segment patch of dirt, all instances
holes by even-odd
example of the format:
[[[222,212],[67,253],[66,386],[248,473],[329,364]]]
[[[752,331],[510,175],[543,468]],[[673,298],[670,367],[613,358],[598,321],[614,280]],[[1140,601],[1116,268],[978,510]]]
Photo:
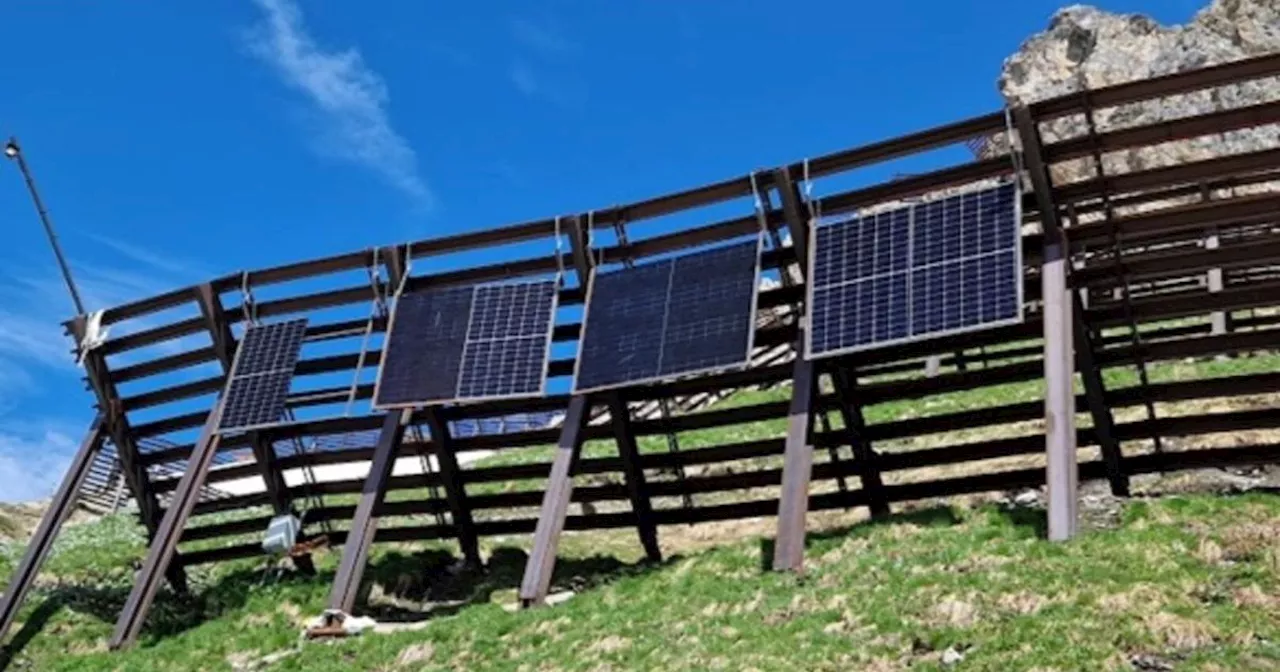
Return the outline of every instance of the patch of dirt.
[[[1265,592],[1255,584],[1233,590],[1232,601],[1238,607],[1252,607],[1273,610],[1280,609],[1280,595],[1270,594]]]
[[[434,654],[434,646],[428,643],[410,645],[401,651],[396,660],[396,666],[405,667],[430,660]]]
[[[1167,602],[1166,596],[1157,588],[1148,584],[1140,584],[1127,591],[1106,595],[1100,598],[1097,603],[1100,608],[1107,612],[1146,612],[1162,608]]]
[[[1052,601],[1041,595],[1024,590],[1017,593],[1002,595],[997,602],[997,606],[1003,610],[1020,615],[1031,615],[1037,613]]]
[[[1151,634],[1172,648],[1182,651],[1190,651],[1212,645],[1219,636],[1218,630],[1211,624],[1162,611],[1144,618],[1144,624]]]
[[[979,610],[975,604],[969,601],[952,597],[947,597],[933,606],[931,610],[932,620],[938,624],[959,627],[968,627],[972,625],[978,620]]]
[[[610,635],[595,642],[588,647],[588,651],[607,653],[612,653],[626,649],[630,647],[632,643],[630,639],[615,635]]]

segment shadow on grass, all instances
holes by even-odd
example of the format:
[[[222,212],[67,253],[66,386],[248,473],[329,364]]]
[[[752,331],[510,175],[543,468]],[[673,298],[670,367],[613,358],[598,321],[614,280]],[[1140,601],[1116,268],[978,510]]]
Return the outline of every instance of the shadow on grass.
[[[1016,528],[1029,528],[1037,538],[1046,539],[1048,535],[1047,510],[1037,507],[1027,507],[1005,504],[994,509],[994,514],[1004,519]]]
[[[841,538],[883,526],[889,526],[909,523],[920,527],[940,527],[958,524],[962,521],[951,506],[937,506],[891,514],[882,518],[868,520],[849,526],[807,533],[805,539],[806,548],[816,543],[835,538]],[[776,546],[776,538],[762,538],[760,542],[761,552],[761,572],[773,571],[773,559]]]
[[[453,614],[467,607],[491,602],[495,593],[520,588],[528,555],[522,548],[500,547],[492,552],[484,568],[457,567],[456,558],[447,551],[432,549],[411,554],[393,553],[384,556],[366,570],[366,581],[362,588],[363,612],[379,621],[420,621]],[[551,592],[567,590],[582,592],[624,577],[653,571],[676,560],[678,556],[657,563],[646,561],[628,564],[610,556],[599,555],[587,558],[558,558],[552,580]]]
[[[493,551],[486,567],[456,569],[457,559],[446,550],[430,549],[414,553],[391,552],[370,563],[365,571],[360,612],[384,622],[416,622],[453,614],[467,607],[490,602],[495,592],[519,588],[528,554],[519,548],[501,547]],[[164,588],[154,602],[139,643],[142,647],[178,634],[243,607],[256,587],[265,582],[262,568],[245,568],[234,571],[184,597]],[[35,593],[32,598],[40,601],[8,644],[0,649],[0,672],[7,671],[30,641],[45,629],[63,607],[114,625],[131,590],[128,585],[97,585],[65,585]],[[559,558],[552,581],[552,591],[569,590],[580,592],[628,576],[649,572],[675,560],[678,556],[659,563],[643,561],[631,565],[612,557],[600,555],[588,558]],[[335,574],[330,569],[311,576],[287,573],[276,584],[331,585]],[[371,604],[368,598],[371,592],[378,596]]]

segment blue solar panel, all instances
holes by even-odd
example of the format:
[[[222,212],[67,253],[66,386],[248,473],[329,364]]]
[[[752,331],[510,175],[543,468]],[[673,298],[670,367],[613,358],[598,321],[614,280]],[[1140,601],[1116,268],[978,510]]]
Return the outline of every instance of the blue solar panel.
[[[223,397],[221,414],[218,420],[219,431],[241,431],[278,423],[285,410],[287,397],[308,321],[304,318],[278,323],[248,326],[238,347]]]
[[[894,343],[1019,321],[1021,317],[1021,276],[1019,196],[1015,183],[1009,183],[863,216],[820,223],[816,226],[810,267],[808,357],[829,356]]]
[[[451,287],[403,294],[396,302],[373,405],[382,409],[455,401],[537,395],[542,393],[558,289],[555,280]]]
[[[748,359],[755,318],[755,286],[758,274],[759,240],[754,240],[608,273],[594,273],[590,287],[574,389],[579,392],[744,366]]]
[[[471,313],[471,323],[464,352],[456,397],[460,400],[540,395],[543,391],[550,339],[559,285],[553,280],[477,287]]]

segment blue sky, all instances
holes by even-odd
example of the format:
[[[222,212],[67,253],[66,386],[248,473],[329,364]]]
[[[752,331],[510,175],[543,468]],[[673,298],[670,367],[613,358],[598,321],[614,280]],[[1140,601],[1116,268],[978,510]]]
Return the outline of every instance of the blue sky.
[[[20,137],[91,308],[107,307],[228,272],[631,201],[989,111],[1001,105],[994,84],[1003,59],[1045,24],[1059,3],[1046,0],[942,2],[515,2],[366,4],[287,0],[244,0],[214,3],[79,3],[50,1],[7,6],[0,50],[0,133]],[[38,498],[52,491],[90,418],[90,405],[58,323],[73,312],[16,169],[0,168],[0,501]],[[1189,20],[1199,2],[1107,0],[1106,10],[1145,12],[1168,24]]]

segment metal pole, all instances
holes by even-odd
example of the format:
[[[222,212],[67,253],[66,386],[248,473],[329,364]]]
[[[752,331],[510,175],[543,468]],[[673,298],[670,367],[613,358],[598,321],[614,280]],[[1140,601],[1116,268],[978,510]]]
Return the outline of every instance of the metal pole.
[[[16,137],[11,137],[5,146],[5,155],[16,162],[21,172],[51,245],[62,274],[75,305],[78,314],[82,315],[86,313],[81,297],[73,280],[67,263],[61,248],[47,210],[43,203],[18,143]]]

